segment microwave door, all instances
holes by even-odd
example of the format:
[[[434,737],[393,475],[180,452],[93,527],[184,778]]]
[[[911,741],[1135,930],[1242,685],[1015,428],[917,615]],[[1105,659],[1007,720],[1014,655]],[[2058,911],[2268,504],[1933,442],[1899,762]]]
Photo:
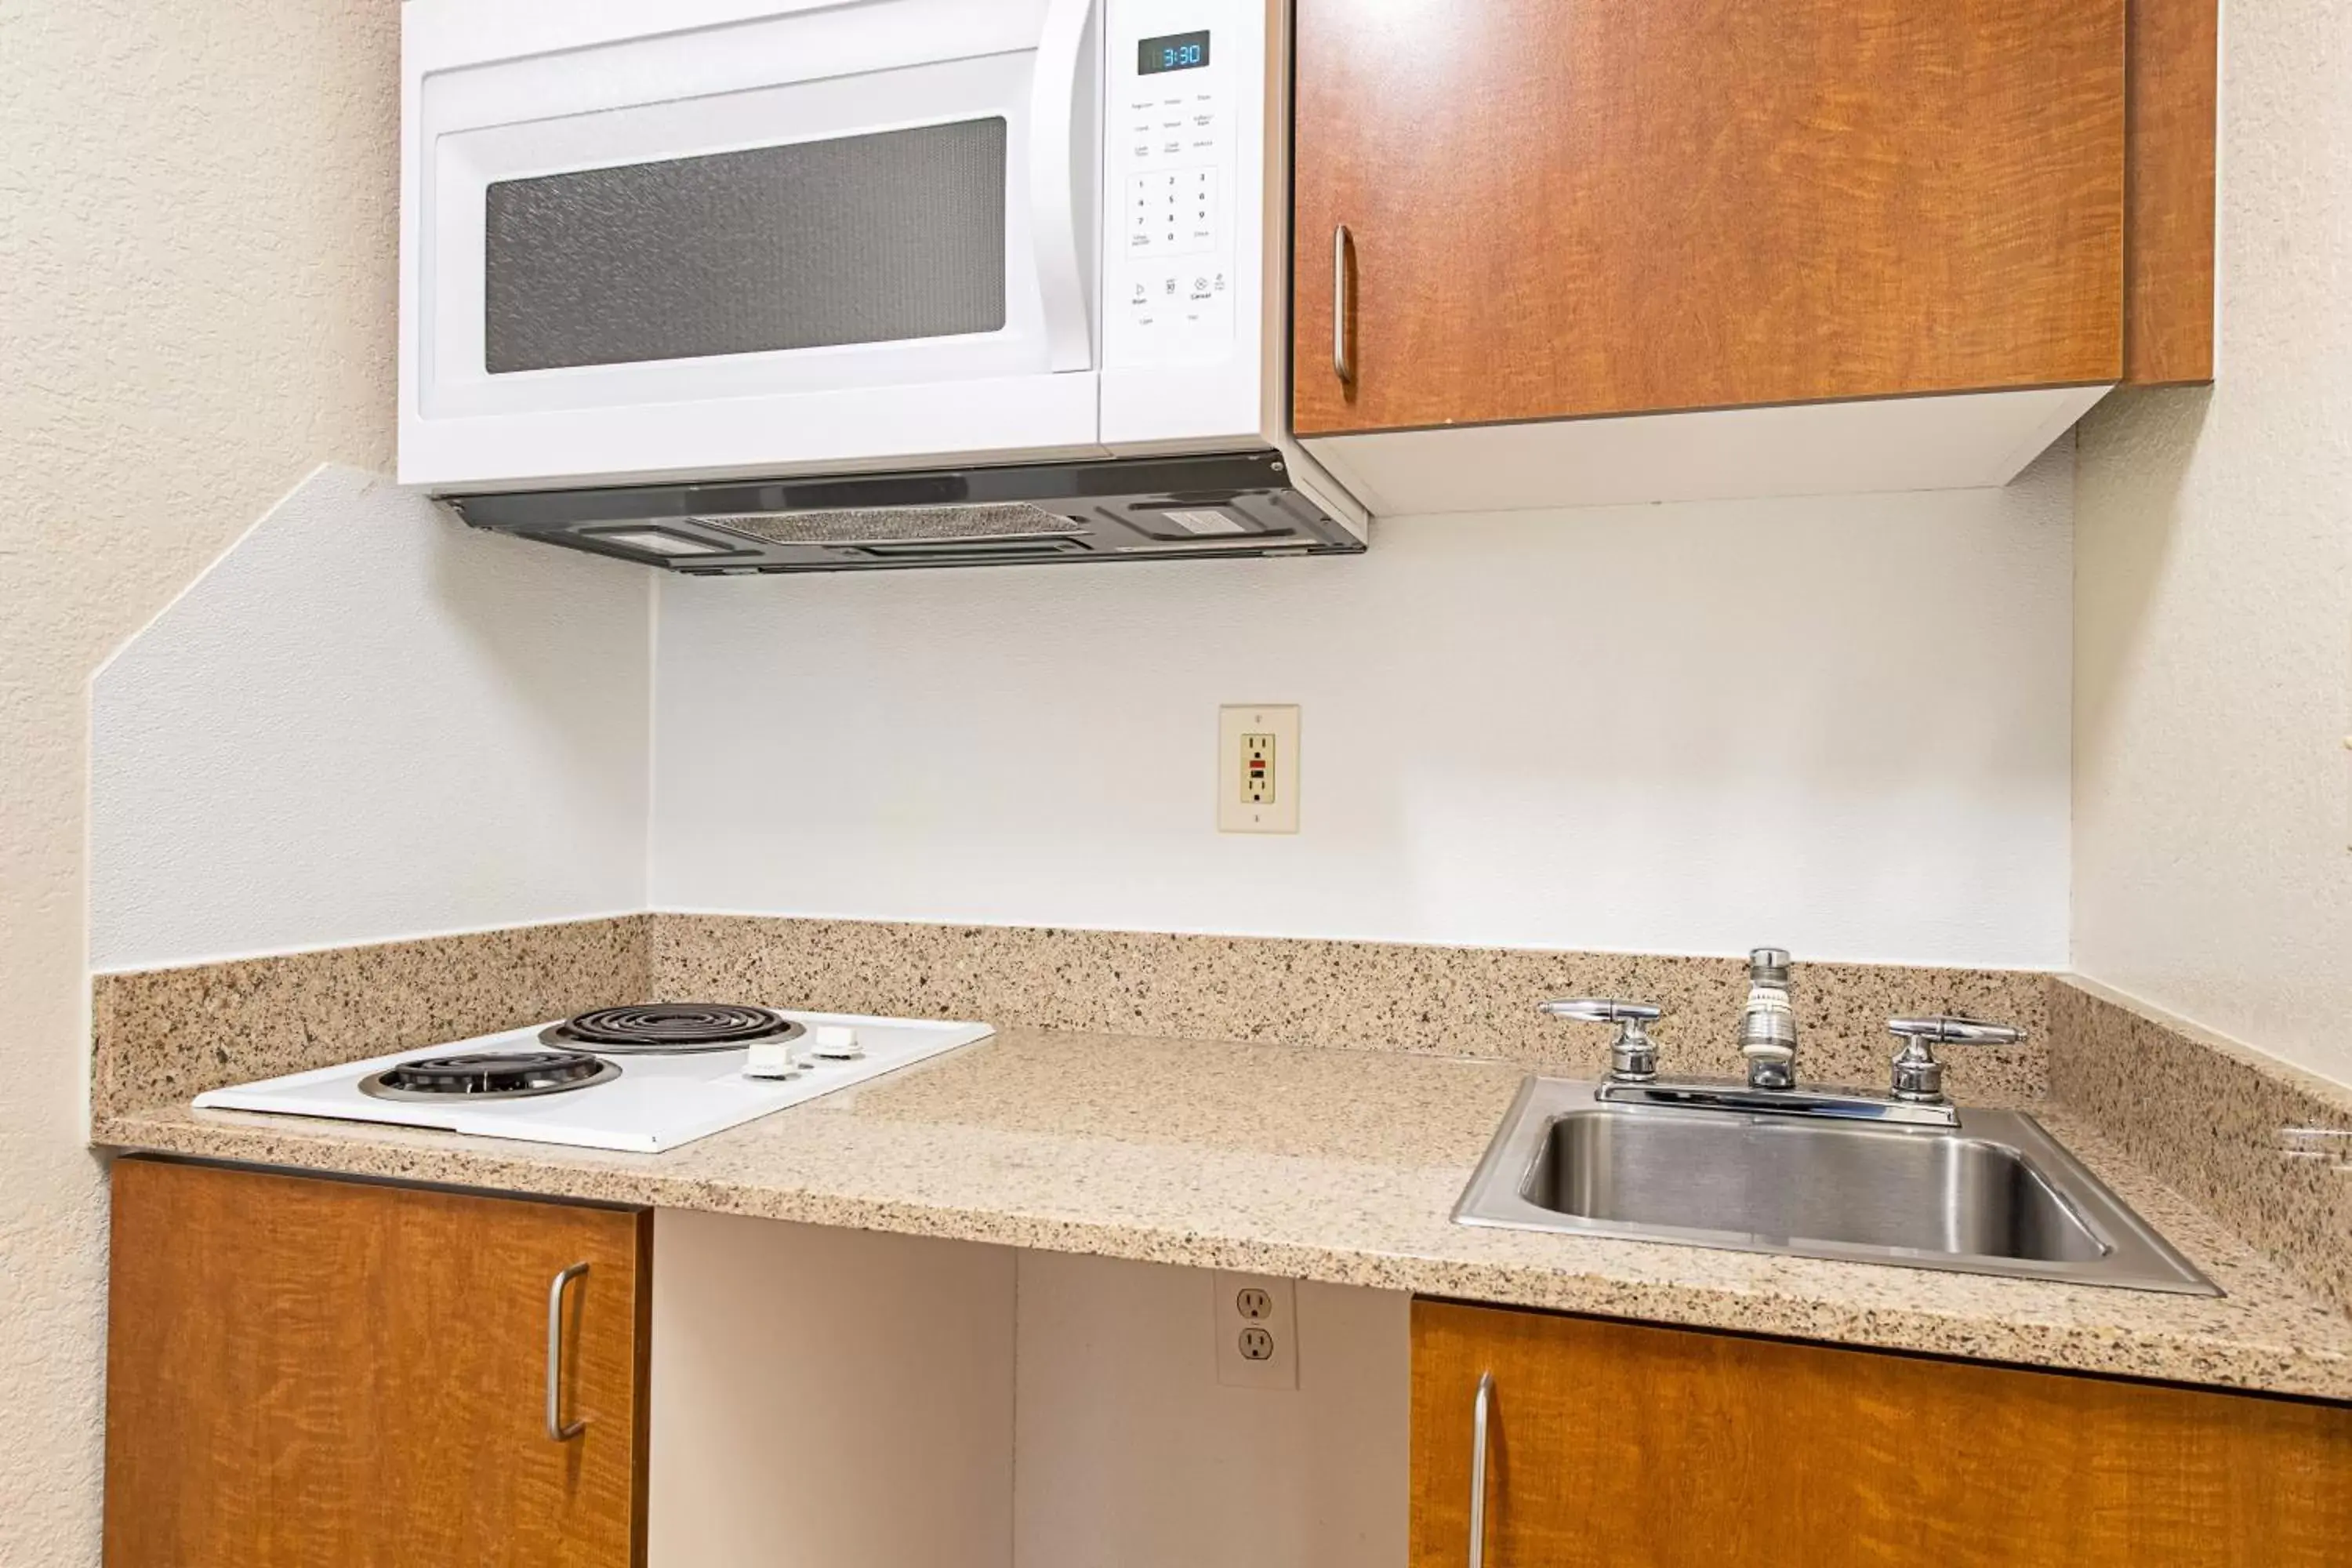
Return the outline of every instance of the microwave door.
[[[741,19],[650,37],[572,38],[594,18],[556,8],[501,31],[448,23],[458,46],[491,35],[526,54],[434,68],[412,58],[404,242],[402,479],[446,490],[688,475],[812,472],[1019,453],[1100,456],[1095,293],[1100,34],[1096,0],[890,0],[783,9],[746,0]],[[440,0],[409,0],[408,43],[451,13]]]

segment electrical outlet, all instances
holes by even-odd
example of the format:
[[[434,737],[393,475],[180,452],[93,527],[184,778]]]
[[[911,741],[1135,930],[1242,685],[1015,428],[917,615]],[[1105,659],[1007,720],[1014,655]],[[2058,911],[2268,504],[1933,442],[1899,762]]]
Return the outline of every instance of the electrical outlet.
[[[1298,1339],[1293,1280],[1220,1272],[1213,1276],[1215,1296],[1213,1320],[1216,1339],[1218,1382],[1223,1385],[1265,1389],[1297,1389]]]
[[[1275,804],[1276,790],[1274,773],[1277,738],[1271,732],[1245,732],[1241,738],[1242,763],[1241,798],[1244,805],[1265,806]]]
[[[1298,759],[1299,710],[1296,705],[1228,705],[1220,709],[1218,770],[1217,826],[1220,832],[1286,834],[1298,832]]]

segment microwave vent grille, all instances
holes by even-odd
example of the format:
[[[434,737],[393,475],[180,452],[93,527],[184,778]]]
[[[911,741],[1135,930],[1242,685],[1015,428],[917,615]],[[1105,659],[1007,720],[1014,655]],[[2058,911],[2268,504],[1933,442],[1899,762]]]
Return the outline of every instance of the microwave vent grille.
[[[687,521],[778,544],[879,545],[952,542],[965,543],[1045,539],[1081,534],[1086,528],[1068,518],[1026,503],[991,503],[962,506],[799,511],[693,517]]]

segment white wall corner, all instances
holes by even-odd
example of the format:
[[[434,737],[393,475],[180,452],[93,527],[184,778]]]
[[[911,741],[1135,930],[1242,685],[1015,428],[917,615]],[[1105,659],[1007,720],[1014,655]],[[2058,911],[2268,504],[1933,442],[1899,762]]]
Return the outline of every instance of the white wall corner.
[[[94,968],[149,967],[261,952],[635,911],[644,908],[650,659],[649,603],[640,569],[467,530],[428,499],[361,469],[326,465],[289,493],[102,668],[90,682],[90,961]]]

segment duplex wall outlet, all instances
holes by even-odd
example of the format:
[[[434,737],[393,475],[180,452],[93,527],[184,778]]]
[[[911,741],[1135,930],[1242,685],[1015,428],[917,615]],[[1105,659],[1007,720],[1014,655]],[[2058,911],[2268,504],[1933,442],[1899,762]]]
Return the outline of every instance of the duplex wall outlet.
[[[1217,1272],[1213,1277],[1215,1297],[1213,1316],[1219,1384],[1229,1386],[1270,1389],[1297,1389],[1298,1334],[1295,1308],[1295,1284],[1290,1279]]]
[[[1298,763],[1299,709],[1296,705],[1244,704],[1220,708],[1217,818],[1218,831],[1238,833],[1295,833],[1298,831]]]
[[[1276,793],[1274,776],[1276,739],[1272,732],[1244,732],[1241,738],[1242,761],[1241,798],[1245,805],[1265,806],[1275,804]]]

